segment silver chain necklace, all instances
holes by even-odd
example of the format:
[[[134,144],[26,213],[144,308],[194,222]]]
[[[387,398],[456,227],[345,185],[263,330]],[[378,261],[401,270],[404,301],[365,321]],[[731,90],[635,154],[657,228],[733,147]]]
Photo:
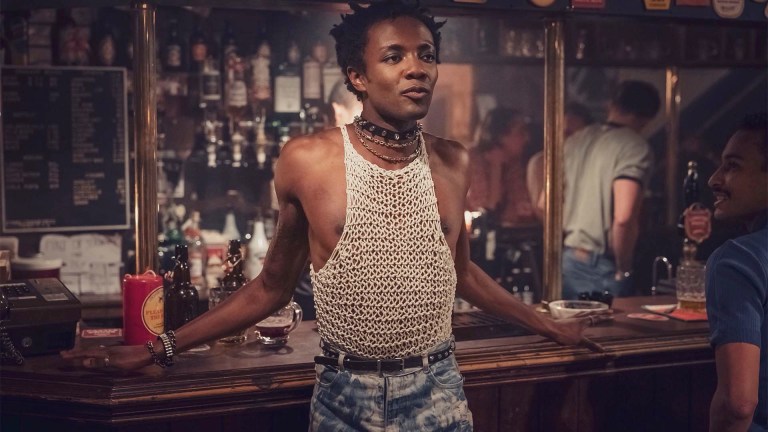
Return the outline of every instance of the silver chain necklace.
[[[413,160],[418,157],[421,152],[421,145],[417,146],[412,153],[406,156],[399,157],[395,156],[390,156],[384,155],[378,152],[366,143],[365,137],[359,127],[355,124],[355,131],[362,145],[369,151],[374,155],[383,160],[390,163],[394,163],[409,162]]]

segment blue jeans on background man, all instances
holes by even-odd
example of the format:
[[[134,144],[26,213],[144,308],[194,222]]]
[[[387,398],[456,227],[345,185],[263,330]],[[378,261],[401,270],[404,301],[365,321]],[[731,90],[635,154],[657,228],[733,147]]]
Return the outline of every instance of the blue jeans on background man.
[[[562,294],[562,299],[573,300],[578,299],[579,293],[597,291],[601,293],[608,291],[615,297],[624,297],[632,295],[632,283],[631,278],[626,278],[620,281],[615,280],[616,267],[614,261],[604,255],[580,249],[565,247],[563,251],[562,280],[563,289]]]

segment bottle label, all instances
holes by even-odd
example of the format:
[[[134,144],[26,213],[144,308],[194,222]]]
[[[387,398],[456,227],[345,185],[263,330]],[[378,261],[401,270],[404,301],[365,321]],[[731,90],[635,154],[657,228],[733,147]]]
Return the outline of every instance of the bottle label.
[[[146,330],[155,335],[159,335],[163,332],[164,328],[163,297],[163,286],[161,285],[150,292],[150,293],[143,302],[141,312],[142,322]]]
[[[698,243],[700,243],[709,238],[711,231],[711,213],[709,209],[703,207],[699,204],[695,203],[688,208],[684,213],[684,225],[686,237]]]
[[[207,55],[207,45],[203,43],[194,43],[191,48],[192,59],[197,62],[202,62],[206,59]]]
[[[176,68],[181,67],[181,45],[170,45],[167,47],[166,60],[166,65],[169,67]]]
[[[259,57],[251,61],[252,71],[252,86],[254,98],[256,100],[267,100],[271,98],[271,94],[270,73],[269,69],[270,65],[270,59],[261,57]]]
[[[196,256],[192,255],[189,257],[190,273],[191,279],[202,278],[203,274],[203,260],[201,255]]]
[[[228,105],[234,107],[245,107],[247,104],[247,91],[246,86],[244,81],[240,80],[236,80],[228,84],[228,88],[227,101]]]
[[[303,73],[304,73],[303,92],[304,99],[317,100],[322,98],[322,76],[320,64],[319,62],[310,62],[304,62]]]
[[[217,74],[205,73],[207,74],[203,74],[202,81],[202,99],[209,101],[219,101],[221,98],[220,76]]]
[[[275,112],[280,113],[299,113],[301,109],[301,79],[297,76],[279,76],[275,78]]]

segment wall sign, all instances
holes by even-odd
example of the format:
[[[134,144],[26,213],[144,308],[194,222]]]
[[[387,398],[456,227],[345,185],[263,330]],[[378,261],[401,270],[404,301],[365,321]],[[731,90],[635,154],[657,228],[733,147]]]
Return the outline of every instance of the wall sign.
[[[731,19],[738,18],[743,13],[744,5],[744,0],[713,0],[714,9],[718,16]]]
[[[605,0],[571,0],[571,7],[575,9],[605,9]]]
[[[7,66],[0,69],[0,107],[3,112],[0,137],[0,164],[4,168],[0,178],[2,198],[2,232],[9,233],[106,230],[126,229],[130,228],[129,187],[129,157],[127,149],[127,109],[125,68],[57,67],[17,67]]]

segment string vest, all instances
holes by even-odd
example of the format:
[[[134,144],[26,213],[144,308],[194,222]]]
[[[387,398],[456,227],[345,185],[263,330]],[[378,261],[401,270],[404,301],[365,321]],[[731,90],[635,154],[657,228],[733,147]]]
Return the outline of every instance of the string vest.
[[[451,316],[457,280],[452,256],[442,230],[424,139],[420,137],[421,154],[402,169],[387,170],[365,160],[352,146],[346,127],[341,127],[344,144],[344,156],[346,179],[346,216],[342,235],[326,264],[319,271],[309,268],[314,291],[318,330],[321,338],[349,354],[372,358],[396,358],[424,353],[433,346],[448,339],[451,334]]]

